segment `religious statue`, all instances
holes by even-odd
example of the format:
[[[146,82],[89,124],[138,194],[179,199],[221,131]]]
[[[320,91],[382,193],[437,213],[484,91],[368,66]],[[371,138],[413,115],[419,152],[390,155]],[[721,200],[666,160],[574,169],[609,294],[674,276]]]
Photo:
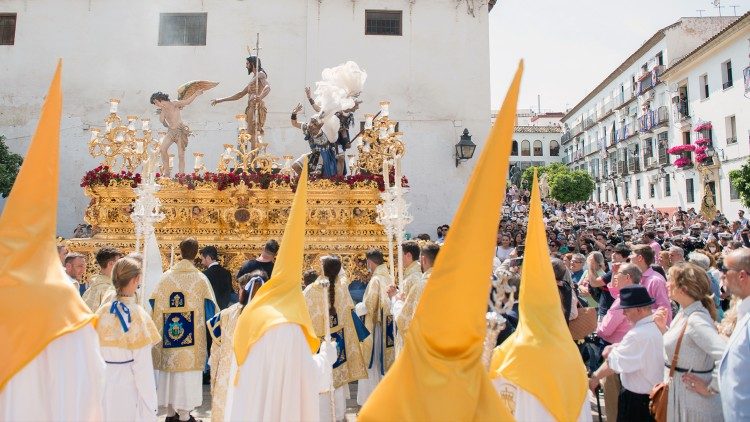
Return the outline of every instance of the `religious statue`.
[[[246,66],[248,74],[253,76],[247,86],[237,93],[231,96],[212,100],[211,105],[213,106],[219,103],[238,100],[248,94],[248,104],[245,110],[246,117],[247,131],[251,138],[251,150],[255,150],[258,146],[258,139],[255,137],[264,135],[264,129],[267,113],[267,109],[263,100],[270,92],[271,88],[267,78],[267,72],[262,68],[261,59],[254,55],[252,55],[246,58]]]
[[[547,178],[547,174],[545,173],[540,177],[539,182],[540,195],[542,199],[546,199],[549,196],[550,190]]]
[[[310,147],[311,152],[300,157],[293,163],[292,167],[298,176],[301,173],[303,164],[304,157],[308,156],[308,166],[310,174],[314,176],[322,176],[327,178],[337,175],[336,153],[335,144],[330,142],[328,137],[323,130],[323,121],[321,115],[317,114],[311,117],[308,123],[300,123],[297,119],[297,115],[303,108],[302,104],[297,104],[291,114],[291,122],[292,126],[301,129]]]
[[[182,120],[181,111],[184,107],[192,103],[196,97],[204,92],[203,90],[196,90],[187,98],[174,101],[170,100],[167,94],[160,92],[153,93],[150,99],[150,103],[156,106],[160,121],[168,129],[167,133],[161,142],[160,151],[162,159],[162,166],[163,176],[169,177],[171,173],[168,150],[172,143],[176,143],[178,148],[178,167],[179,173],[185,173],[185,152],[191,132],[188,127]]]
[[[346,175],[345,151],[351,147],[352,140],[348,129],[354,125],[354,114],[361,104],[361,100],[355,100],[355,105],[348,109],[336,112],[335,115],[339,122],[339,126],[335,143],[335,151],[337,171],[337,175],[342,176]],[[308,101],[316,112],[321,112],[321,106],[313,99],[311,89],[306,86],[305,91]]]
[[[704,185],[704,196],[702,200],[701,213],[706,220],[711,221],[715,219],[716,213],[716,208],[714,198],[714,193],[709,184]]]

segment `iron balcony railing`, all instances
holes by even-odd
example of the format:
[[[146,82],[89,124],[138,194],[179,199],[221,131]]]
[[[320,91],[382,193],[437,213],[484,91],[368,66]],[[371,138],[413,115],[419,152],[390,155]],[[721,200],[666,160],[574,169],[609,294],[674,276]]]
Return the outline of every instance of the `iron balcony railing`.
[[[666,106],[661,106],[657,109],[656,114],[656,120],[655,125],[658,126],[665,124],[669,122],[669,108]]]

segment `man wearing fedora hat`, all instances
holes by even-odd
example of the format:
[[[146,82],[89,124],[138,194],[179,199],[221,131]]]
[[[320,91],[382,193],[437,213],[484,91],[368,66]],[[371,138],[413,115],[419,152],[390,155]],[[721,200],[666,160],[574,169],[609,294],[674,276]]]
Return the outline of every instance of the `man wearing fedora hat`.
[[[589,387],[594,393],[598,387],[600,380],[615,373],[620,374],[622,388],[618,400],[618,421],[652,421],[653,419],[649,411],[649,394],[654,386],[662,380],[664,375],[663,360],[664,347],[662,335],[654,322],[651,309],[655,299],[650,297],[646,288],[639,285],[631,285],[621,289],[619,307],[633,326],[620,343],[604,348],[603,355],[606,361],[590,376]]]

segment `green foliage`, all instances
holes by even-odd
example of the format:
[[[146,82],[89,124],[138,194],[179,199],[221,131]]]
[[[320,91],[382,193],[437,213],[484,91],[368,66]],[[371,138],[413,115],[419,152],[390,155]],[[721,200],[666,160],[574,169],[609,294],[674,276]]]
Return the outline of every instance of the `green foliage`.
[[[578,170],[579,171],[567,171],[554,174],[548,181],[550,188],[550,196],[554,199],[562,203],[570,203],[588,200],[595,187],[595,183],[592,177],[586,172]]]
[[[730,171],[729,176],[731,183],[737,191],[744,206],[750,207],[750,161],[749,161],[739,169]]]
[[[547,173],[548,181],[549,183],[554,176],[552,175],[558,174],[562,172],[567,172],[570,170],[564,164],[558,163],[554,163],[546,166],[533,166],[525,169],[522,175],[522,186],[525,188],[530,188],[532,184],[533,179],[533,175],[534,169],[537,169],[537,173],[540,178],[543,174]]]
[[[21,156],[10,151],[5,143],[5,137],[0,134],[0,195],[4,198],[8,196],[18,173],[23,160]]]

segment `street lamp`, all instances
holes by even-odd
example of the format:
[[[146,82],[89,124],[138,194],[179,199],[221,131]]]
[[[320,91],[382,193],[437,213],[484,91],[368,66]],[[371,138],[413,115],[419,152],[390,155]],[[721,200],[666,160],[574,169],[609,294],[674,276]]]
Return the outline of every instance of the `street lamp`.
[[[469,133],[468,129],[465,128],[459,142],[455,146],[455,152],[456,168],[461,161],[470,159],[473,157],[476,147],[476,146],[471,140],[471,136]]]

